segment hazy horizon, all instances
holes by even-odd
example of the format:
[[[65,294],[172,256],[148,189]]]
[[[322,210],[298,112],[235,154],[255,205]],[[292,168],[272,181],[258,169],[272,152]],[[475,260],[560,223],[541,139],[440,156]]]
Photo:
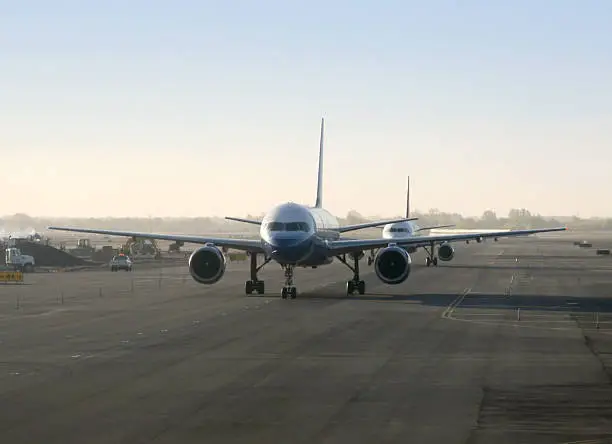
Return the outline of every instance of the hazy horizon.
[[[432,1],[324,2],[317,0],[299,5],[276,1],[248,2],[149,1],[89,3],[70,1],[55,3],[37,0],[6,5],[0,18],[0,37],[4,43],[0,80],[6,86],[0,105],[2,159],[6,167],[0,185],[5,192],[0,212],[63,217],[173,217],[242,216],[261,213],[283,201],[314,204],[320,117],[326,117],[324,206],[338,217],[353,209],[363,214],[403,214],[407,174],[411,176],[412,206],[478,216],[488,209],[505,216],[511,208],[527,208],[545,215],[612,216],[612,177],[604,168],[612,163],[612,32],[612,7],[605,1],[471,2]]]
[[[250,216],[261,217],[266,214],[265,210],[260,212],[239,214],[205,214],[190,216],[166,215],[160,215],[150,214],[142,216],[126,215],[105,215],[97,216],[68,214],[64,215],[31,214],[22,212],[9,214],[0,214],[0,221],[4,219],[22,215],[35,219],[140,219],[144,220],[151,219],[186,219],[209,218],[216,218],[223,219],[227,216],[244,217]],[[444,209],[435,209],[421,210],[416,208],[410,211],[412,215],[426,215],[432,210],[436,210],[441,214],[453,214],[458,215],[464,218],[481,218],[486,211],[494,211],[499,218],[503,218],[507,217],[510,210],[505,212],[500,212],[490,209],[485,209],[479,214],[466,214],[459,212],[444,211]],[[330,212],[338,218],[346,218],[349,213],[356,212],[362,216],[369,219],[380,217],[387,218],[404,217],[404,211],[400,209],[397,211],[390,211],[386,213],[372,214],[363,213],[356,209],[351,209],[346,212],[341,214]],[[604,219],[612,217],[598,216],[585,217],[574,214],[551,214],[553,215],[542,214],[536,211],[532,211],[532,214],[545,218],[552,218],[559,217],[563,218],[578,217],[582,219]]]

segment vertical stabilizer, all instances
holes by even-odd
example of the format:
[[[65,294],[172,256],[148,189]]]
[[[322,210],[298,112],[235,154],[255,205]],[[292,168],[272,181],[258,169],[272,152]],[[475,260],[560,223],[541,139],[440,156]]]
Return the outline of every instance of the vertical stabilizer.
[[[322,193],[323,183],[322,185],[323,179],[323,157],[324,135],[324,118],[322,118],[321,121],[320,142],[319,155],[318,173],[317,186],[317,190],[315,206],[317,208],[322,208]]]
[[[406,210],[405,217],[408,218],[410,217],[410,179],[408,175],[407,182],[406,202]]]

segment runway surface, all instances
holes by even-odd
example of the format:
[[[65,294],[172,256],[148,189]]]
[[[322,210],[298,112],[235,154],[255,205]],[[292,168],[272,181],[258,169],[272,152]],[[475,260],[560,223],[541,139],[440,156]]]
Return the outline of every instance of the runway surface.
[[[544,443],[595,442],[612,435],[612,389],[608,372],[612,350],[612,259],[574,246],[569,238],[559,236],[459,245],[454,260],[434,268],[423,267],[424,255],[415,254],[412,275],[400,286],[384,286],[362,260],[368,294],[346,297],[343,283],[351,274],[342,264],[296,272],[298,300],[280,300],[282,275],[277,266],[268,265],[260,275],[266,282],[266,296],[245,297],[243,285],[248,276],[246,264],[231,264],[223,280],[214,286],[199,286],[188,277],[186,266],[136,270],[132,273],[82,272],[27,275],[26,285],[0,285],[0,440],[4,443],[342,443]]]

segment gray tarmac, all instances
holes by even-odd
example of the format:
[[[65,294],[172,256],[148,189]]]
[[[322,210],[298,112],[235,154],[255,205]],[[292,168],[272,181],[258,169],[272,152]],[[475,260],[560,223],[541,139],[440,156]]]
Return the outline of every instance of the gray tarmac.
[[[381,284],[363,260],[367,295],[346,297],[343,283],[351,274],[342,264],[297,272],[298,300],[280,300],[282,274],[277,266],[268,265],[259,276],[266,280],[266,296],[244,296],[244,281],[248,278],[247,263],[231,263],[224,279],[214,286],[200,286],[189,278],[186,267],[138,268],[133,273],[97,271],[29,274],[24,285],[0,285],[0,441],[4,443],[346,443],[541,443],[598,442],[612,435],[612,388],[609,374],[612,352],[612,257],[596,256],[593,249],[575,248],[569,235],[458,245],[455,259],[436,268],[425,268],[423,253],[416,253],[411,277],[398,287]]]

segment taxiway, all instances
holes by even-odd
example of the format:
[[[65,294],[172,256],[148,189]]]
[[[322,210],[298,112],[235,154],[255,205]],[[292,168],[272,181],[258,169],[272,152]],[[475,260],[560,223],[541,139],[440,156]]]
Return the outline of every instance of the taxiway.
[[[267,295],[244,296],[244,281],[248,278],[247,263],[231,264],[222,281],[212,286],[197,285],[188,275],[186,267],[136,268],[133,273],[98,271],[28,275],[24,285],[0,285],[0,438],[7,443],[263,443],[280,442],[303,443],[515,443],[520,442],[557,443],[600,439],[612,433],[612,389],[608,373],[608,355],[612,350],[612,259],[572,245],[571,239],[562,236],[521,239],[458,246],[455,259],[436,268],[425,268],[423,254],[415,254],[412,274],[404,284],[394,287],[381,284],[362,260],[368,294],[346,297],[343,285],[351,272],[340,264],[296,272],[298,300],[281,300],[282,272],[272,264],[263,269]]]

